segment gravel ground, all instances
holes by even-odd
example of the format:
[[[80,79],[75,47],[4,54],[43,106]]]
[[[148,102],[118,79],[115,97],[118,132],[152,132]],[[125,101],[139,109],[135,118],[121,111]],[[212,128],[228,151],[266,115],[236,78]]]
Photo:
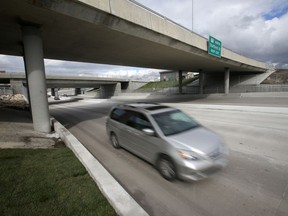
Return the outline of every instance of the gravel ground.
[[[3,104],[1,104],[0,109],[0,148],[52,148],[60,146],[65,144],[59,139],[59,137],[57,134],[53,133],[48,134],[35,131],[34,130],[32,122],[32,118],[30,112],[22,110],[10,108],[3,107]],[[20,108],[17,105],[16,108]]]

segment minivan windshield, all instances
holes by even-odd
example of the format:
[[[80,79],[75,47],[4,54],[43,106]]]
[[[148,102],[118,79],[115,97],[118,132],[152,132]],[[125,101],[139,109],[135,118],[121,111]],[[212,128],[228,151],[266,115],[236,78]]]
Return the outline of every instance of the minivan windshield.
[[[189,116],[181,111],[179,110],[173,110],[171,111],[170,111],[154,114],[152,116],[166,137],[167,136],[177,134],[194,128],[199,126],[199,124]]]

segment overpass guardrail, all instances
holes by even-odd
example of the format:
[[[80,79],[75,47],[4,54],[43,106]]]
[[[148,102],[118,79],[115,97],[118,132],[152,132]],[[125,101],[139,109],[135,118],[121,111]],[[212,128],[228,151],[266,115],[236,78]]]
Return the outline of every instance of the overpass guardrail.
[[[238,86],[230,87],[230,93],[250,93],[257,92],[261,93],[270,92],[288,92],[288,85],[268,85],[265,84],[261,85],[252,85]],[[162,88],[148,89],[133,91],[136,93],[143,93],[162,94],[168,94],[166,95],[173,94],[179,94],[179,88],[177,87],[171,87],[169,88]],[[224,86],[220,86],[216,87],[204,87],[203,92],[204,94],[208,94],[223,93],[225,92]],[[184,86],[182,90],[183,95],[184,94],[199,94],[200,92],[199,86]]]

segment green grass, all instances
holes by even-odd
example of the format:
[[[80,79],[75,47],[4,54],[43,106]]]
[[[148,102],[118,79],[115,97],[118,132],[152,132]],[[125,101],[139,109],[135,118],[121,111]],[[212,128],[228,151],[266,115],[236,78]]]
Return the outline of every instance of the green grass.
[[[156,82],[150,82],[140,88],[140,90],[155,89],[167,88],[171,87],[175,87],[179,86],[179,81],[160,81]],[[197,79],[199,78],[197,77],[193,77],[195,78],[185,79],[183,80],[183,84],[184,86],[188,84]]]
[[[68,148],[57,148],[53,149],[38,150],[28,149],[0,149],[0,216],[12,216],[16,215],[27,216],[49,216],[64,216],[83,215],[104,216],[116,215],[114,210],[103,196],[95,183],[82,165],[74,155]]]

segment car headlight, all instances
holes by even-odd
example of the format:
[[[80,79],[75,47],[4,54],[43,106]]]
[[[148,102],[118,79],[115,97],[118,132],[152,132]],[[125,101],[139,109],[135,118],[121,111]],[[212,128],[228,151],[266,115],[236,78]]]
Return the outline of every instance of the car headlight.
[[[178,155],[182,158],[188,160],[198,160],[198,158],[192,151],[182,150],[178,150]]]

